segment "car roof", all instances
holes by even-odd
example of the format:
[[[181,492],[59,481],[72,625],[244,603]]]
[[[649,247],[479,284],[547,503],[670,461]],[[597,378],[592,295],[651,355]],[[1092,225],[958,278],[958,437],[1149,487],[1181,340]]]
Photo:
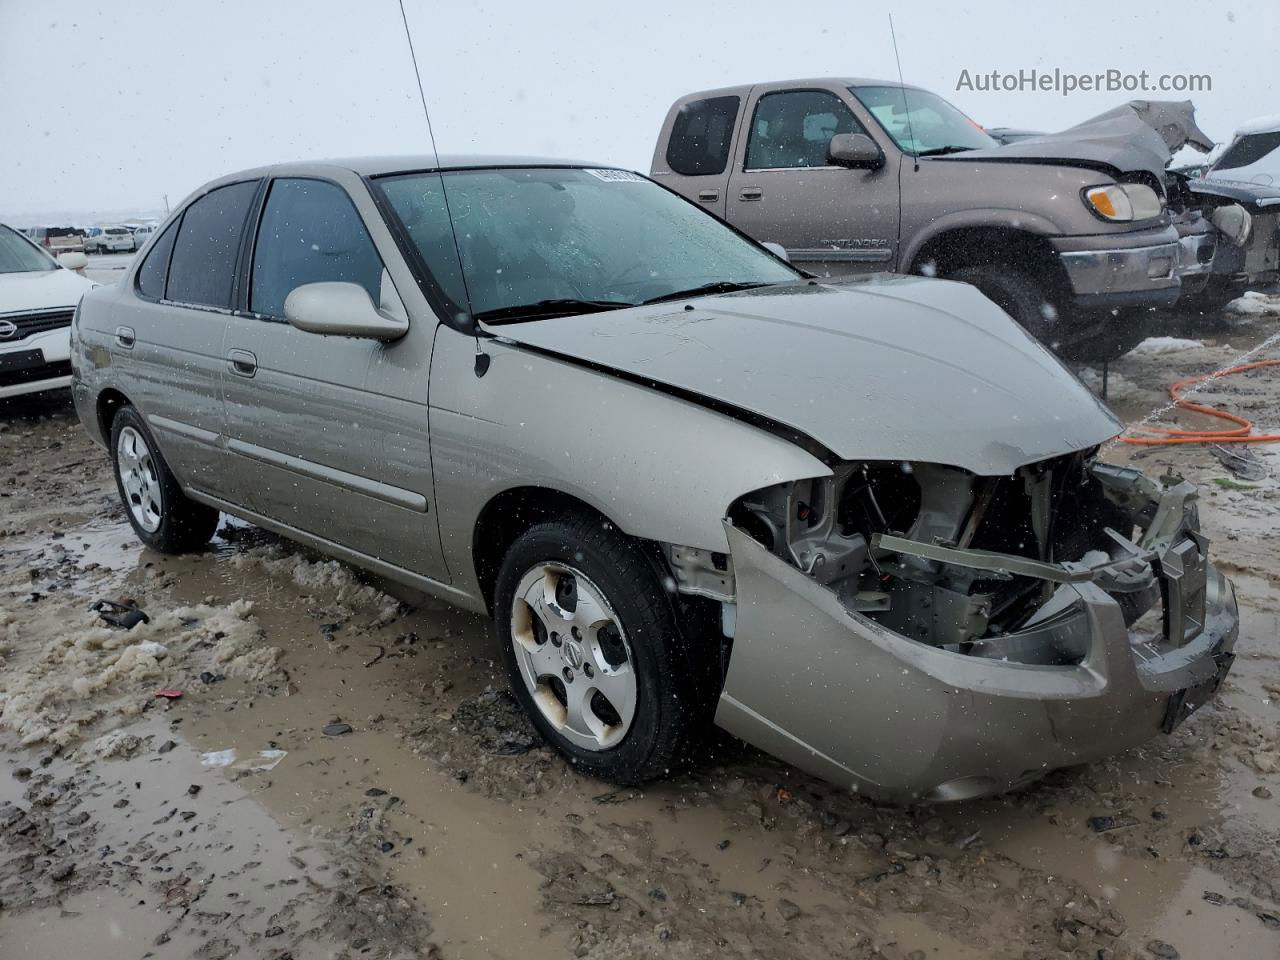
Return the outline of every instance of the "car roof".
[[[271,176],[312,175],[323,168],[338,169],[369,177],[411,172],[484,168],[561,167],[594,168],[619,168],[618,165],[547,157],[474,154],[446,155],[418,154],[414,155],[390,155],[325,159],[281,163],[244,170],[218,178],[217,183]]]
[[[1235,132],[1235,136],[1242,136],[1276,132],[1280,131],[1280,113],[1256,118],[1240,125]]]
[[[910,84],[904,84],[897,81],[883,80],[861,77],[817,77],[756,82],[699,91],[682,96],[676,103],[682,103],[719,96],[733,95],[746,96],[754,87],[803,87],[829,84],[850,87],[875,86],[905,87],[907,89],[923,89]]]

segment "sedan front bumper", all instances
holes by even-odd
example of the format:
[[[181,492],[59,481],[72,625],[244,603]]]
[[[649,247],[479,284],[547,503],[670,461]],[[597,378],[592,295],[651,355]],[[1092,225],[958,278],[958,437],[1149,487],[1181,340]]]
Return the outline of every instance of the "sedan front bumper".
[[[1005,791],[1034,780],[1056,768],[1091,761],[1145,741],[1177,724],[1211,695],[1229,668],[1239,622],[1231,582],[1203,560],[1203,610],[1172,567],[1162,578],[1166,608],[1175,611],[1173,631],[1181,631],[1183,616],[1202,616],[1190,640],[1161,650],[1127,628],[1120,604],[1094,582],[1062,583],[1050,603],[1057,613],[1034,630],[1083,646],[1084,656],[1076,665],[1036,665],[955,653],[910,640],[845,607],[832,591],[770,553],[745,533],[726,524],[737,588],[736,634],[716,718],[719,726],[803,770],[878,799],[898,802],[959,800]]]

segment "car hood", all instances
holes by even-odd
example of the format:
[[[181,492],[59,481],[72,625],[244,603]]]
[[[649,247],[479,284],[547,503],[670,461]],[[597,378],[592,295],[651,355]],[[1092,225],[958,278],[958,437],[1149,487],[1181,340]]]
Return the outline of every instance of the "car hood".
[[[1095,445],[1119,433],[1116,417],[1049,352],[972,286],[940,280],[887,276],[868,280],[828,283],[801,281],[736,293],[591,314],[503,325],[492,330],[501,339],[605,369],[732,411],[741,411],[805,435],[844,460],[916,460],[952,465],[985,475],[1006,475],[1025,464]]]
[[[1174,153],[1187,144],[1204,153],[1213,148],[1213,142],[1196,126],[1192,101],[1131,101],[1060,132],[1035,136],[997,147],[970,151],[931,159],[1035,163],[1084,167],[1114,173],[1147,171],[1158,181],[1163,178],[1165,166]]]
[[[68,269],[59,268],[47,271],[12,273],[0,273],[0,316],[12,313],[72,307],[77,305],[82,295],[97,284]]]

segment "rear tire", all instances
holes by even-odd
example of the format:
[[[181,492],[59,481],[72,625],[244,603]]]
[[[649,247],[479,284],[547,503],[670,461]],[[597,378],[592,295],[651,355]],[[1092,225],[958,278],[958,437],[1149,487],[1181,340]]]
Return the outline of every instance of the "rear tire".
[[[546,741],[584,773],[619,784],[636,784],[667,775],[681,765],[710,723],[698,692],[704,651],[692,649],[683,634],[672,597],[661,580],[655,560],[641,545],[601,519],[584,513],[537,524],[518,538],[508,551],[495,582],[494,627],[516,697]]]
[[[110,446],[113,470],[119,494],[134,532],[146,546],[161,553],[176,554],[198,550],[205,546],[216,531],[220,515],[218,511],[186,497],[164,460],[159,448],[144,421],[133,406],[125,405],[118,410],[112,420]]]

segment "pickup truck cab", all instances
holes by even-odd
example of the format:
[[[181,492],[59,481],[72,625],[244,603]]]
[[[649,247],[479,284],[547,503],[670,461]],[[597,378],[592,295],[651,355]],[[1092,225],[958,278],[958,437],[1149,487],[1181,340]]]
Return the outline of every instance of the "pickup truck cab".
[[[828,78],[743,85],[687,95],[671,106],[657,143],[650,172],[658,181],[705,207],[756,239],[781,244],[792,262],[819,276],[837,277],[879,271],[938,275],[972,283],[1040,339],[1064,353],[1101,359],[1124,352],[1145,334],[1134,307],[1170,304],[1179,297],[1178,235],[1165,208],[1163,185],[1147,171],[1121,169],[1095,157],[1001,155],[1004,148],[961,112],[936,94],[908,85],[866,79]]]

